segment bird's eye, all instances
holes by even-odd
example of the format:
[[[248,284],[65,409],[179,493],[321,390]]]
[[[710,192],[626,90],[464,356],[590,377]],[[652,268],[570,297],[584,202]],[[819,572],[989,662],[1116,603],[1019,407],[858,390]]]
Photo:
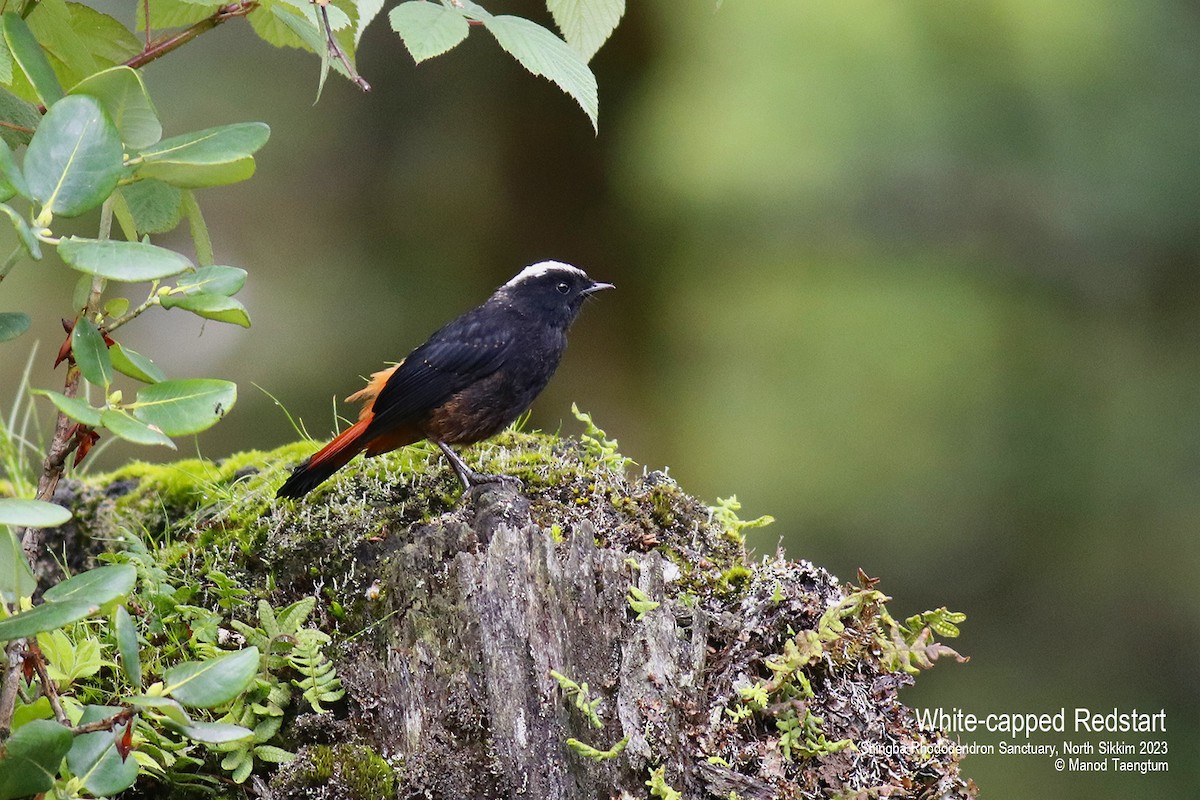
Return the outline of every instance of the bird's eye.
[[[569,293],[570,287],[568,283],[564,282],[561,282],[556,285],[556,290],[561,294],[565,295]]]

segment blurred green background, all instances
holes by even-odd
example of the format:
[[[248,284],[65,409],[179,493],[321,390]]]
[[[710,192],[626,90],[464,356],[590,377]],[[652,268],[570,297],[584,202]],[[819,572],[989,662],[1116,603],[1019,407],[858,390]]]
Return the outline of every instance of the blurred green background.
[[[763,554],[781,546],[850,580],[858,567],[880,577],[897,616],[943,605],[969,614],[957,646],[972,662],[940,665],[905,694],[910,705],[983,713],[1131,709],[1167,710],[1170,773],[1146,776],[1058,774],[1044,756],[970,756],[964,767],[991,798],[1185,797],[1200,791],[1200,543],[1200,11],[1180,0],[908,2],[770,0],[687,4],[639,1],[593,63],[601,88],[600,136],[568,98],[522,71],[480,30],[455,52],[416,68],[382,19],[362,43],[359,68],[376,89],[367,96],[334,78],[315,107],[316,60],[263,46],[235,21],[145,70],[170,134],[227,122],[264,119],[274,130],[251,182],[201,194],[221,262],[248,267],[252,331],[152,314],[127,329],[125,343],[162,361],[173,376],[232,377],[242,388],[237,410],[195,445],[207,457],[294,439],[286,417],[254,383],[275,395],[320,438],[333,427],[333,403],[528,262],[563,258],[620,287],[586,308],[560,372],[534,408],[535,426],[576,430],[568,408],[576,400],[640,463],[670,473],[704,499],[737,493],[748,516],[770,513],[779,520],[751,542]],[[2,306],[34,311],[34,334],[0,348],[6,407],[34,338],[42,340],[34,385],[61,384],[48,370],[73,281],[62,266],[23,264],[3,285]],[[1138,741],[1155,736],[1078,734],[1033,741]],[[115,446],[102,454],[100,467],[146,452]],[[535,2],[494,7],[540,18]],[[981,733],[962,740],[993,744],[1006,737]]]

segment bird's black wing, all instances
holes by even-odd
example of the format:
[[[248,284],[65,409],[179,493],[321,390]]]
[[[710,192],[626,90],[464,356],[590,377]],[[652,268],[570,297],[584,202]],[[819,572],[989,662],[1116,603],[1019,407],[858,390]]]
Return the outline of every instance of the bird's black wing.
[[[480,315],[477,309],[455,320],[433,334],[428,341],[411,352],[390,377],[375,399],[372,407],[375,416],[371,424],[372,429],[381,430],[414,422],[461,390],[493,373],[501,366],[512,347],[513,337],[502,334],[507,327],[488,315]]]

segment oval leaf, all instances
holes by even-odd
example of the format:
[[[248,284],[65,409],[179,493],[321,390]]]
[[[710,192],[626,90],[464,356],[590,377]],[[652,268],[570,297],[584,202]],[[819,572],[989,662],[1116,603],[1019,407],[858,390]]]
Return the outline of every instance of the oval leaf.
[[[136,580],[136,568],[128,564],[102,566],[83,572],[57,584],[46,591],[44,597],[47,602],[58,602],[83,600],[98,606],[102,606],[119,597],[127,595],[132,589]]]
[[[98,612],[101,607],[83,600],[70,600],[62,602],[48,602],[0,621],[0,641],[31,637],[43,632],[57,629],[86,618]]]
[[[270,134],[269,127],[262,123],[239,123],[169,138],[140,153],[141,164],[137,167],[137,176],[157,179],[181,188],[200,188],[237,182],[250,177],[254,171],[253,154],[265,144]]]
[[[101,425],[118,437],[137,444],[154,445],[160,445],[175,449],[175,444],[161,431],[142,423],[123,411],[108,409],[101,413]]]
[[[77,365],[85,378],[92,384],[106,389],[112,383],[113,367],[106,342],[96,326],[90,319],[85,317],[77,320],[71,333],[71,349]]]
[[[230,701],[248,687],[259,669],[259,651],[255,646],[237,652],[200,662],[186,662],[166,671],[163,678],[165,685],[163,693],[170,696],[185,706],[208,708]]]
[[[101,204],[115,188],[123,170],[123,150],[118,132],[95,98],[83,95],[65,97],[51,106],[28,146],[23,169],[30,192],[43,208],[54,214],[69,217],[76,216]]]
[[[122,140],[131,148],[143,148],[151,146],[161,139],[162,129],[154,106],[138,72],[126,66],[116,66],[89,76],[68,91],[72,95],[84,94],[94,97],[99,101],[116,127]]]
[[[410,0],[399,4],[389,12],[389,20],[392,28],[401,38],[406,48],[417,63],[445,53],[463,41],[469,33],[469,25],[466,18],[458,11],[448,6],[423,0]]]
[[[31,499],[1,498],[0,503],[0,524],[24,527],[48,528],[60,526],[71,520],[71,513],[68,509],[52,503]]]
[[[488,16],[482,18],[483,25],[491,32],[503,49],[511,55],[532,74],[545,77],[578,102],[589,118],[594,128],[598,130],[598,92],[596,79],[582,56],[550,31],[527,19],[510,15]]]
[[[209,428],[222,418],[236,404],[237,394],[236,383],[213,379],[187,379],[164,381],[144,388],[138,393],[137,401],[129,406],[137,418],[145,423],[154,425],[168,435],[175,436],[194,434]]]
[[[244,307],[238,300],[224,295],[205,292],[197,292],[189,294],[173,294],[162,297],[160,303],[163,308],[181,308],[207,319],[248,327],[250,326],[249,316]]]
[[[0,342],[13,339],[24,333],[31,326],[31,319],[27,314],[20,312],[0,312]]]
[[[158,696],[135,696],[123,698],[129,703],[140,708],[147,708],[161,714],[179,726],[184,726],[193,724],[183,707],[176,701],[166,697]]]
[[[15,62],[28,79],[42,105],[49,108],[63,97],[63,91],[52,68],[41,47],[25,22],[16,12],[4,13],[2,21],[4,41]]]
[[[189,725],[179,726],[179,731],[192,740],[207,744],[220,744],[245,740],[250,738],[254,735],[252,730],[241,726],[223,723],[207,722],[195,722]]]
[[[237,293],[244,285],[247,275],[246,269],[216,265],[197,268],[194,273],[182,275],[177,279],[177,287],[188,294],[199,292],[221,295],[228,297]]]
[[[127,678],[132,686],[140,691],[143,685],[141,672],[140,651],[137,630],[131,617],[124,605],[118,605],[113,617],[112,626],[120,657],[121,664]]]
[[[132,229],[137,234],[150,234],[165,233],[175,229],[183,218],[182,199],[182,190],[161,181],[150,179],[143,179],[119,188],[118,193],[125,203]],[[131,239],[135,236],[126,236]]]
[[[92,407],[85,402],[76,398],[71,398],[55,391],[34,389],[30,393],[45,396],[50,399],[57,409],[69,418],[86,426],[94,428],[100,425],[100,417],[102,410]]]
[[[0,798],[15,798],[35,795],[49,790],[53,785],[62,760],[72,746],[73,736],[68,728],[56,722],[48,720],[33,720],[15,730],[5,744],[4,758],[0,762]]]
[[[135,758],[122,759],[115,746],[126,726],[122,725],[110,730],[104,730],[80,735],[75,738],[66,757],[68,766],[73,774],[82,780],[89,793],[98,797],[111,797],[132,786],[136,781],[140,766]],[[103,720],[123,710],[118,707],[87,705],[78,724],[86,724]]]
[[[7,528],[0,528],[0,597],[5,603],[15,604],[19,598],[33,596],[37,583],[25,558],[21,545],[14,533]]]
[[[69,237],[61,240],[58,246],[58,252],[63,261],[73,268],[82,272],[124,282],[137,282],[161,279],[184,271],[192,267],[191,261],[175,251],[140,242],[101,240]]]
[[[166,375],[151,359],[125,347],[116,342],[109,350],[113,365],[116,370],[127,376],[146,383],[156,383],[166,380]]]

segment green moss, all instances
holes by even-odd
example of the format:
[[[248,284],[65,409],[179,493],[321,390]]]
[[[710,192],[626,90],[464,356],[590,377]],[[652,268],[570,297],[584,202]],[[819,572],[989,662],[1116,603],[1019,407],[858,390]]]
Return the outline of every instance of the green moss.
[[[273,782],[273,787],[290,797],[305,797],[310,791],[321,796],[335,796],[328,793],[336,790],[336,796],[345,800],[383,800],[395,796],[397,776],[393,767],[374,750],[366,745],[336,744],[311,746],[302,751],[297,759],[289,765],[277,780]]]

